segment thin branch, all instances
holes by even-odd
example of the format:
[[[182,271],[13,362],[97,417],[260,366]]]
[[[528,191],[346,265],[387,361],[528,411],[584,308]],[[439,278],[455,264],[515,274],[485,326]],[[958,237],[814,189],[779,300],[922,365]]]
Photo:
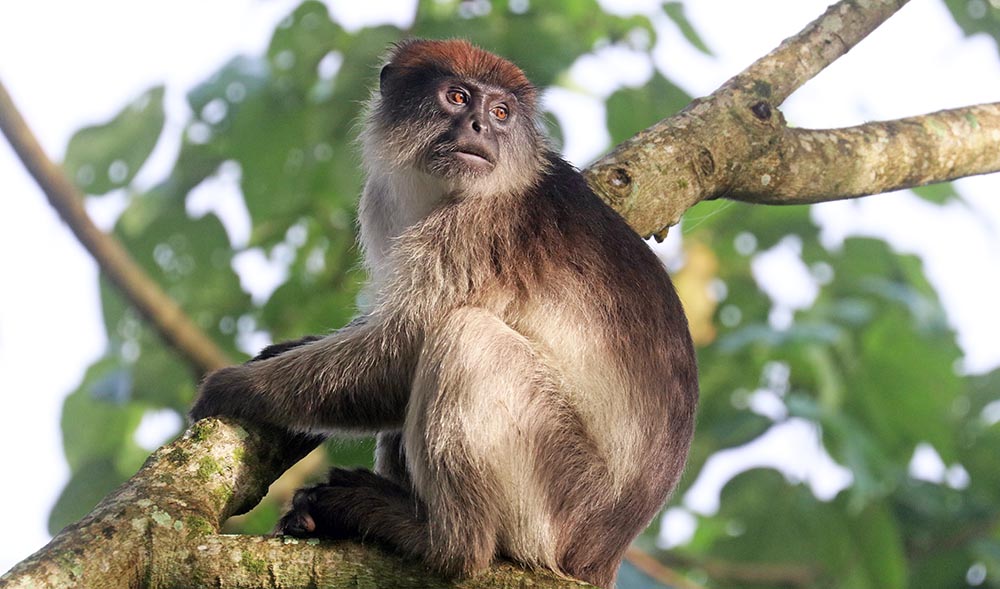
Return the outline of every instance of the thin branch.
[[[830,130],[787,129],[767,156],[746,163],[726,198],[761,204],[801,204],[853,198],[997,171],[1000,167],[1000,102],[944,111],[922,116],[884,122],[875,122],[849,128]]]
[[[97,228],[88,215],[83,205],[83,195],[70,181],[60,167],[49,159],[19,112],[4,85],[0,81],[0,128],[24,165],[43,191],[49,202],[96,261],[104,274],[119,288],[127,300],[133,305],[150,321],[166,342],[186,357],[190,363],[203,373],[231,364],[226,355],[140,267],[117,240]]]
[[[740,562],[710,558],[692,558],[677,553],[661,552],[656,555],[667,562],[684,568],[701,570],[715,582],[724,585],[728,582],[737,582],[743,584],[757,584],[772,587],[814,587],[820,580],[820,568],[797,563]]]
[[[665,585],[679,589],[704,589],[702,585],[693,582],[675,570],[667,566],[649,554],[633,546],[626,551],[625,559],[645,574]]]
[[[780,104],[796,90],[854,47],[906,4],[910,0],[846,0],[830,6],[827,11],[799,33],[783,42],[770,53],[756,61],[743,72],[726,83],[722,89],[735,87],[752,88],[758,81],[765,80],[767,85],[757,87],[772,104]]]
[[[914,545],[908,548],[907,555],[911,561],[920,562],[925,562],[936,556],[954,551],[970,545],[978,540],[987,539],[996,535],[1000,526],[1000,515],[991,515],[975,521],[965,523],[955,531],[946,535],[939,535],[927,542],[922,542],[918,545]]]

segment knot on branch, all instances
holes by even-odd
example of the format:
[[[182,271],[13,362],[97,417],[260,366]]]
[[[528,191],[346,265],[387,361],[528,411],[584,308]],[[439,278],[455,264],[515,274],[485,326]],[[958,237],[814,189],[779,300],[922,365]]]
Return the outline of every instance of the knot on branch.
[[[621,211],[623,205],[632,195],[634,180],[627,168],[622,163],[615,163],[611,165],[591,168],[590,172],[594,177],[596,181],[590,181],[591,186],[600,197],[611,207]]]
[[[752,105],[750,109],[754,116],[761,121],[766,121],[770,119],[772,112],[770,105],[765,101],[759,101]]]
[[[710,177],[715,173],[716,167],[714,159],[711,152],[704,146],[698,148],[695,163],[699,177],[704,178]]]
[[[623,192],[628,189],[632,181],[631,177],[624,168],[615,168],[611,173],[610,182],[613,187],[622,189]]]

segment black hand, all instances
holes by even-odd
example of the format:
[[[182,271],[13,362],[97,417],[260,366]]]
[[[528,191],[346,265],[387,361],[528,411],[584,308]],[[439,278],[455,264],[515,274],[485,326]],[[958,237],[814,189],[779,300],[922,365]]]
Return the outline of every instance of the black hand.
[[[257,416],[259,409],[253,390],[246,365],[223,368],[208,375],[199,388],[199,394],[189,414],[193,421],[207,417],[224,415],[258,421]]]

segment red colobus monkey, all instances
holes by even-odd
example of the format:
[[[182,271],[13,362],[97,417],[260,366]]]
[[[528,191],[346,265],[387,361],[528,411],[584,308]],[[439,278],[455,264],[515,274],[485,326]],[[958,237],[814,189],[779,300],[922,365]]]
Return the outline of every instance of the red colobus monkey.
[[[369,107],[363,141],[367,181],[360,204],[360,230],[374,303],[357,321],[332,334],[274,346],[249,363],[216,371],[204,380],[191,417],[227,415],[304,432],[377,432],[375,472],[333,469],[328,481],[299,491],[277,530],[290,535],[373,539],[449,574],[472,575],[499,557],[610,587],[625,549],[660,508],[681,476],[693,431],[698,392],[696,361],[683,310],[664,268],[641,239],[589,189],[581,174],[549,149],[536,124],[536,90],[516,65],[463,41],[410,40],[392,48]]]

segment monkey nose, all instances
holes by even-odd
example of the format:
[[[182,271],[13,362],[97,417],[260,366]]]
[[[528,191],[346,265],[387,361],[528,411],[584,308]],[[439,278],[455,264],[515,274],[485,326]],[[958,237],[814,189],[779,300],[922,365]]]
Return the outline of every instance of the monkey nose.
[[[482,133],[483,128],[481,124],[477,118],[472,118],[471,123],[471,127],[474,132],[478,133]]]

